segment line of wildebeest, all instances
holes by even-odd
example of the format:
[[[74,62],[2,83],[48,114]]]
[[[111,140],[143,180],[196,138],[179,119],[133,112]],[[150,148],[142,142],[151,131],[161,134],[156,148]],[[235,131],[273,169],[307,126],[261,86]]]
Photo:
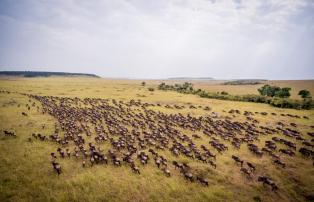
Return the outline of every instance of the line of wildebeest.
[[[27,109],[36,108],[44,114],[49,114],[56,118],[55,131],[53,135],[45,135],[33,133],[29,139],[30,143],[35,139],[43,141],[52,141],[57,143],[58,147],[51,155],[52,168],[60,175],[62,172],[61,165],[57,162],[57,158],[75,158],[81,161],[83,167],[92,166],[96,164],[107,164],[111,162],[114,166],[128,165],[134,173],[141,174],[139,163],[145,165],[151,160],[168,178],[172,175],[169,169],[171,166],[180,172],[185,179],[192,182],[196,181],[206,186],[210,184],[203,174],[197,174],[189,164],[178,161],[169,162],[166,156],[161,155],[159,151],[169,151],[172,155],[171,160],[181,155],[193,160],[197,161],[216,169],[216,157],[228,150],[228,144],[237,149],[244,145],[258,158],[268,154],[271,158],[273,163],[279,168],[286,168],[286,163],[282,160],[281,155],[295,156],[298,150],[306,159],[314,160],[313,141],[306,140],[305,135],[314,137],[314,133],[300,134],[297,124],[293,123],[286,125],[279,121],[275,127],[261,125],[254,117],[257,113],[267,116],[279,116],[274,113],[268,114],[264,112],[242,112],[246,118],[245,122],[234,121],[229,117],[221,117],[216,113],[212,112],[207,116],[194,117],[189,114],[185,115],[178,113],[164,113],[155,109],[154,107],[162,107],[178,109],[183,109],[185,106],[153,104],[145,103],[139,100],[131,100],[127,102],[107,99],[85,98],[86,99],[22,94],[30,98],[26,105]],[[240,166],[240,172],[249,179],[253,179],[256,174],[256,166],[242,159],[234,154],[232,158],[236,164]],[[275,191],[279,188],[270,177],[263,175],[258,175],[256,180],[270,186],[271,190]],[[279,134],[283,137],[288,137],[289,140],[275,136],[270,140],[265,141],[264,147],[260,148],[253,142],[260,141],[259,136]],[[100,148],[102,142],[109,142],[111,147],[106,153]],[[238,110],[231,109],[228,113],[234,117],[242,113]],[[207,144],[197,144],[198,139],[210,138]],[[308,119],[308,117],[301,117],[289,114],[280,114],[280,116],[287,116],[298,118]],[[4,135],[15,136],[14,132],[4,131]],[[300,142],[302,146],[297,150],[296,142]],[[37,105],[32,99],[39,101],[42,106]],[[209,107],[202,108],[208,112]],[[193,135],[186,135],[187,131]],[[24,117],[29,115],[23,112]],[[277,149],[279,144],[282,149]],[[192,109],[197,107],[190,105]],[[314,126],[310,126],[313,130]]]

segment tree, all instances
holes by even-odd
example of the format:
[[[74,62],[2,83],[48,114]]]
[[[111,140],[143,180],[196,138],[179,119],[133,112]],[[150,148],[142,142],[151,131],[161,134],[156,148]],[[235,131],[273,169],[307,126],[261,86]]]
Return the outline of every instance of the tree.
[[[290,93],[291,88],[287,87],[283,87],[285,88],[281,88],[280,90],[276,91],[275,96],[278,97],[282,98],[286,98],[290,97],[291,94]]]
[[[258,90],[261,95],[270,97],[274,97],[276,93],[277,92],[281,90],[281,88],[276,86],[271,86],[267,84],[262,87],[258,89]]]
[[[165,87],[166,85],[163,81],[160,85],[159,83],[158,89],[163,90]]]
[[[146,82],[143,81],[141,84],[143,85],[141,86],[145,86]]]
[[[186,82],[182,85],[182,89],[187,90],[193,90],[193,87],[192,83]]]
[[[298,94],[299,95],[303,98],[310,98],[311,96],[310,92],[309,91],[304,89],[305,90],[300,90]]]

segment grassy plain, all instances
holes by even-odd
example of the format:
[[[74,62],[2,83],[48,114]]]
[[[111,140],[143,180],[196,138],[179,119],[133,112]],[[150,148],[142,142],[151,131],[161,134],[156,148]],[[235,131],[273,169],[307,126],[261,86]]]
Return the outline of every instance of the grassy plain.
[[[181,156],[179,160],[187,162],[194,168],[204,173],[209,182],[209,187],[204,187],[197,183],[189,183],[170,166],[171,177],[165,177],[152,162],[145,166],[140,166],[141,175],[133,174],[128,166],[116,167],[112,165],[97,165],[91,168],[82,168],[81,163],[73,158],[60,160],[63,172],[59,177],[52,171],[49,154],[57,149],[55,143],[37,141],[27,142],[32,133],[53,134],[56,120],[51,116],[41,113],[34,108],[28,111],[25,106],[29,99],[25,96],[14,93],[0,94],[0,173],[0,201],[305,201],[311,197],[314,198],[314,169],[312,161],[301,156],[298,151],[295,157],[282,156],[283,161],[288,165],[285,169],[280,168],[271,163],[270,157],[265,155],[261,158],[256,158],[243,144],[240,150],[236,150],[227,142],[229,150],[221,155],[217,156],[217,169],[213,169],[203,164]],[[152,92],[148,91],[147,87],[155,87],[160,82],[147,80],[145,87],[141,86],[141,81],[133,80],[117,80],[73,77],[28,78],[10,77],[0,79],[0,90],[7,90],[13,92],[65,97],[94,98],[114,99],[126,101],[139,99],[143,102],[166,105],[183,105],[188,107],[180,110],[154,106],[150,109],[167,113],[175,113],[190,114],[194,116],[206,116],[213,112],[217,112],[222,119],[228,116],[234,121],[245,121],[245,116],[241,115],[233,117],[227,113],[230,109],[237,109],[244,113],[244,111],[292,114],[302,116],[308,116],[308,119],[256,114],[254,118],[261,122],[261,125],[274,126],[279,121],[288,124],[292,122],[298,124],[298,129],[307,140],[312,138],[305,133],[314,131],[309,127],[314,124],[314,110],[299,110],[275,108],[265,104],[226,101],[201,98],[196,96],[156,90]],[[271,176],[280,188],[277,193],[272,192],[255,180],[248,180],[241,174],[231,158],[231,154],[235,154],[257,166],[256,176],[264,174]],[[303,88],[310,89],[313,95],[312,81],[302,85],[295,81],[291,82],[281,83],[296,89]],[[301,145],[297,140],[280,135],[274,134],[272,135],[262,136],[260,142],[256,142],[260,147],[264,146],[264,141],[276,135],[297,143],[299,149]],[[232,86],[234,94],[247,93],[248,89],[244,86]],[[6,137],[2,134],[2,130],[11,130],[16,132],[17,137]],[[205,111],[201,108],[189,109],[190,104],[196,106],[209,106],[212,111]],[[229,86],[215,85],[214,92],[232,88]],[[197,144],[208,144],[209,138],[203,135],[201,140],[197,140]],[[171,160],[175,159],[169,151],[159,152]],[[109,148],[109,143],[99,145],[105,150]],[[25,110],[30,115],[26,117],[20,114]],[[204,84],[195,83],[196,87]],[[191,137],[190,131],[185,134]],[[280,149],[285,146],[278,145]]]

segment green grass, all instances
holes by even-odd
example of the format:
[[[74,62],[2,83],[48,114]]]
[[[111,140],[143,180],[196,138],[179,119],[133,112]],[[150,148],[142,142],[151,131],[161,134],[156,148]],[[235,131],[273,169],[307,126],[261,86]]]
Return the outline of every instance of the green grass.
[[[53,172],[50,162],[50,153],[56,150],[57,144],[50,142],[42,142],[38,140],[31,142],[27,140],[32,133],[53,134],[55,119],[47,114],[43,114],[34,107],[29,112],[25,106],[29,98],[18,93],[28,93],[42,95],[65,96],[69,97],[112,98],[125,101],[140,99],[144,102],[162,104],[162,107],[155,106],[149,108],[166,113],[175,113],[190,114],[196,116],[204,116],[209,114],[213,111],[218,113],[222,119],[226,116],[233,116],[227,113],[231,109],[238,109],[242,112],[246,110],[254,112],[260,112],[294,114],[301,116],[308,116],[309,120],[269,115],[265,116],[258,114],[254,116],[263,125],[273,125],[279,121],[288,124],[294,121],[305,138],[310,139],[305,133],[313,130],[309,126],[314,125],[314,110],[299,110],[274,108],[265,104],[249,103],[204,99],[191,95],[185,95],[174,92],[148,91],[147,87],[156,87],[154,82],[146,81],[146,87],[141,87],[141,81],[96,79],[86,78],[62,78],[58,77],[44,78],[19,78],[0,79],[0,90],[8,90],[16,93],[6,94],[0,93],[0,149],[0,201],[260,201],[306,201],[305,196],[314,195],[314,168],[311,160],[305,159],[298,152],[296,157],[289,157],[283,156],[282,160],[288,164],[286,169],[279,168],[272,164],[269,156],[258,158],[248,151],[247,147],[243,144],[240,150],[236,150],[227,142],[229,150],[223,154],[217,156],[217,170],[213,169],[203,164],[181,156],[177,159],[167,151],[159,153],[167,157],[168,161],[176,160],[188,162],[195,171],[207,177],[210,184],[208,188],[196,183],[189,183],[171,166],[172,177],[165,177],[161,171],[157,169],[152,160],[147,166],[140,166],[141,175],[133,174],[128,166],[115,167],[111,164],[82,168],[80,160],[72,159],[59,159],[63,172],[59,177]],[[273,193],[254,180],[248,180],[239,171],[239,167],[235,165],[231,158],[231,154],[235,154],[257,166],[256,175],[266,174],[272,177],[279,187],[278,193]],[[294,139],[274,134],[269,136],[263,136],[258,144],[263,147],[264,141],[276,135],[292,141]],[[186,106],[183,110],[163,108],[167,104],[172,105],[176,104]],[[11,130],[16,132],[17,137],[6,137],[2,134],[2,130]],[[195,109],[188,108],[191,104],[195,106],[208,106],[213,109],[209,112],[199,108]],[[209,138],[204,136],[199,140],[195,140],[197,145],[204,144],[208,145]],[[231,120],[245,121],[244,115],[239,115]],[[109,147],[108,142],[98,145],[106,151]],[[191,136],[193,133],[184,130],[184,134]],[[26,112],[28,116],[22,116],[21,112]],[[36,100],[36,105],[40,104]],[[302,145],[298,144],[298,148]]]

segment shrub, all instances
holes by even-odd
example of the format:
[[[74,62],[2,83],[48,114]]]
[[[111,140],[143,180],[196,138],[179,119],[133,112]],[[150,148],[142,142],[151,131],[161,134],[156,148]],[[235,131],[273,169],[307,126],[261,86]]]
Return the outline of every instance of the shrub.
[[[148,90],[150,91],[154,91],[155,89],[151,87],[149,87]]]
[[[264,85],[264,86],[258,89],[258,91],[260,94],[261,95],[269,97],[275,97],[286,98],[290,97],[290,92],[291,88],[287,87],[281,88],[276,86]]]
[[[300,90],[298,94],[299,95],[303,98],[310,98],[311,96],[310,92],[309,91],[304,89],[305,90]]]
[[[281,88],[280,90],[276,91],[275,96],[278,97],[282,98],[286,98],[290,97],[291,94],[290,93],[291,88],[287,87],[283,87],[285,88]]]
[[[312,99],[310,98],[306,99],[304,99],[301,105],[301,108],[304,109],[309,109],[314,108],[314,103]]]
[[[276,92],[280,90],[280,87],[275,86],[271,86],[267,84],[268,85],[265,85],[262,87],[258,89],[258,91],[260,94],[261,95],[270,97],[274,97],[276,93]]]

